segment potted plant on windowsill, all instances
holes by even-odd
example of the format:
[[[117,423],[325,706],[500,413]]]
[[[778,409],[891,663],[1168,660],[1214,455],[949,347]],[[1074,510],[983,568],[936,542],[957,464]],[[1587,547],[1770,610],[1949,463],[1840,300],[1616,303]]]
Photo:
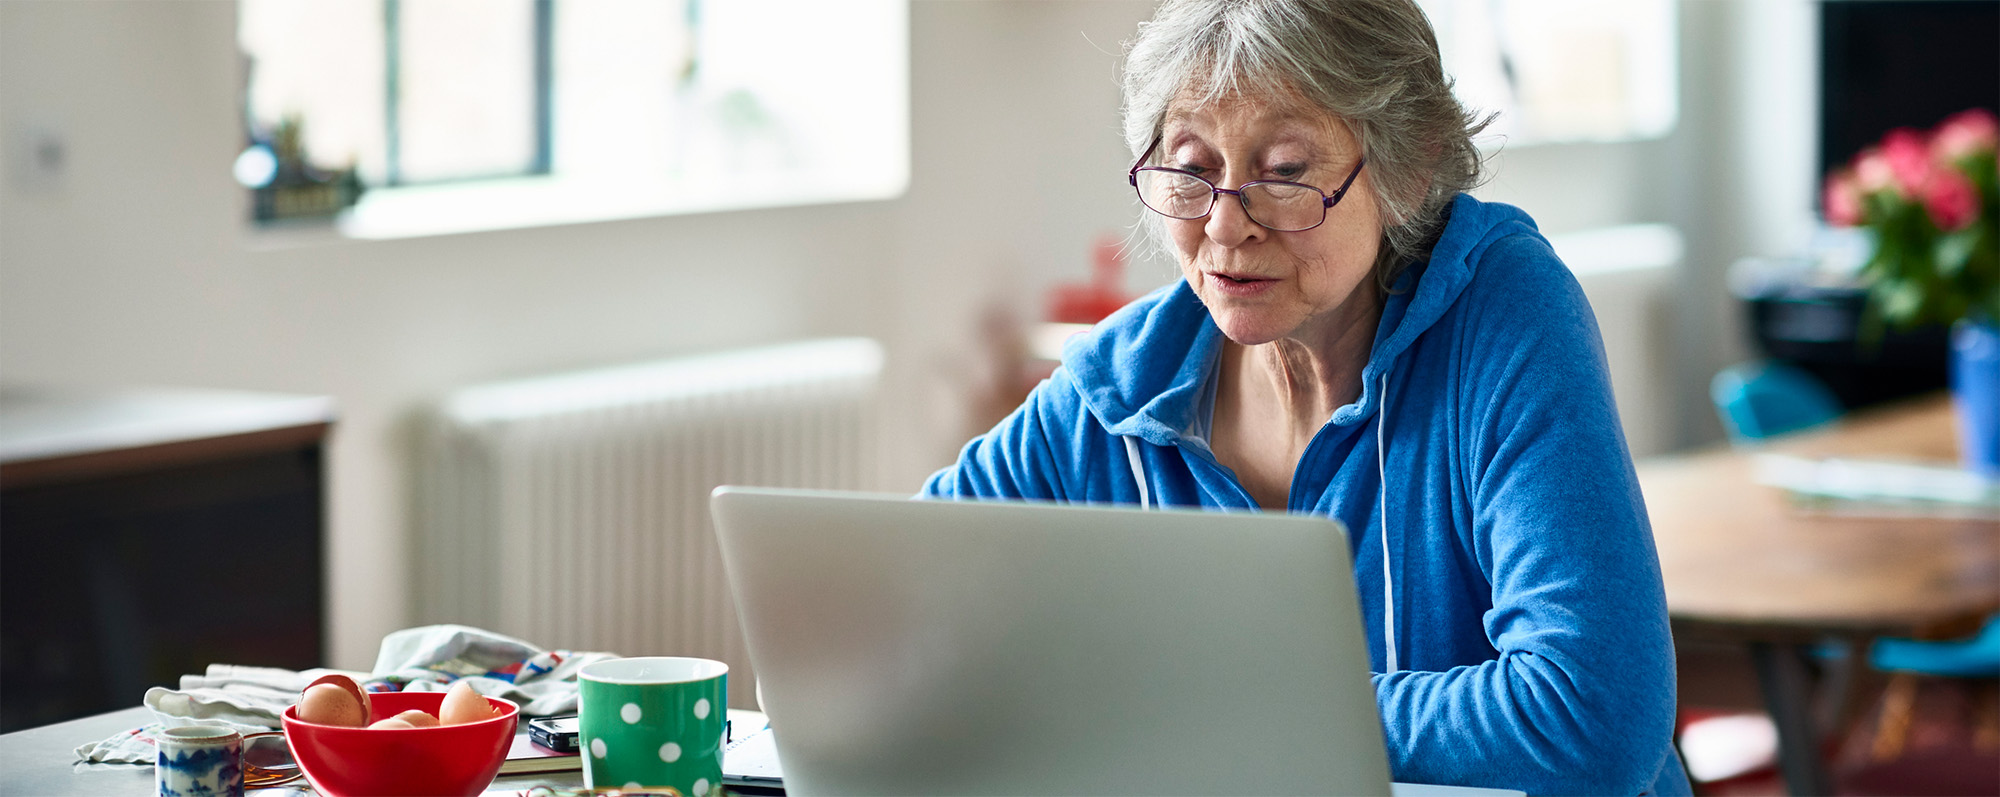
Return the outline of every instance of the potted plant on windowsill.
[[[1995,164],[2000,127],[1991,111],[1973,109],[1953,115],[1928,132],[1901,127],[1857,155],[1852,163],[1827,176],[1822,203],[1829,223],[1866,228],[1875,249],[1860,273],[1869,295],[1869,322],[1878,336],[1883,324],[1904,328],[1926,323],[1952,324],[1951,377],[1966,467],[1992,479],[2000,479],[2000,167]]]

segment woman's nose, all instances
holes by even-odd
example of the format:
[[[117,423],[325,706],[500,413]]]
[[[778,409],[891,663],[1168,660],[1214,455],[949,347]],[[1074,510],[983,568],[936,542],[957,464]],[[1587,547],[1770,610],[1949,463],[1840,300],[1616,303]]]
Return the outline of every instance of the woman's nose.
[[[1217,194],[1205,226],[1205,233],[1213,242],[1226,247],[1233,247],[1264,238],[1269,231],[1249,218],[1240,196],[1231,194]]]

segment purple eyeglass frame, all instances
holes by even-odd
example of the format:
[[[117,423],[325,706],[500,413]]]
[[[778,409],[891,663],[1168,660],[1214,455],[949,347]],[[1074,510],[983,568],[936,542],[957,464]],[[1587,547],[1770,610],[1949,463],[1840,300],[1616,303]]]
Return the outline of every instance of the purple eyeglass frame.
[[[1182,218],[1163,213],[1145,202],[1144,196],[1140,193],[1141,205],[1163,216],[1180,220],[1202,219],[1213,212],[1215,195],[1234,195],[1244,209],[1246,218],[1267,229],[1282,232],[1300,232],[1314,229],[1324,224],[1327,212],[1342,200],[1366,162],[1365,155],[1360,159],[1337,190],[1329,194],[1314,186],[1296,182],[1264,180],[1243,183],[1238,189],[1222,189],[1206,179],[1187,171],[1165,167],[1142,167],[1143,163],[1155,152],[1163,137],[1157,135],[1146,151],[1128,172],[1128,183],[1138,192],[1137,173],[1141,171],[1169,172],[1187,176],[1210,186],[1212,190],[1210,209],[1200,216]],[[1321,195],[1323,199],[1323,218],[1314,225],[1296,230],[1283,230],[1269,226],[1258,220],[1250,212],[1247,199],[1242,194],[1243,189],[1260,184],[1294,186],[1310,190]]]

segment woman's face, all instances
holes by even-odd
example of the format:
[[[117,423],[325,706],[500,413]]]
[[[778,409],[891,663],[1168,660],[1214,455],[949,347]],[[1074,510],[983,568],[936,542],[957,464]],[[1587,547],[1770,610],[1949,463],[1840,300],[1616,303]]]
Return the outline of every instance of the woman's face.
[[[1229,340],[1252,346],[1288,337],[1314,343],[1352,323],[1371,319],[1377,305],[1371,275],[1383,232],[1367,169],[1363,168],[1342,200],[1328,211],[1323,225],[1302,232],[1276,232],[1251,221],[1235,197],[1220,194],[1206,219],[1163,221],[1178,253],[1183,274]],[[1248,98],[1234,98],[1192,107],[1178,102],[1167,110],[1157,164],[1192,172],[1223,188],[1234,189],[1249,181],[1276,180],[1303,183],[1329,194],[1340,187],[1362,155],[1357,138],[1339,119],[1325,114],[1289,110],[1287,105]]]

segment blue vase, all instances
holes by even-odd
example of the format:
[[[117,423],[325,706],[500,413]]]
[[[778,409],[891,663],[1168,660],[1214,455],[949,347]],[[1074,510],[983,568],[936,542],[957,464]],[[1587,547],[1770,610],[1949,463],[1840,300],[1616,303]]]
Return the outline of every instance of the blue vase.
[[[2000,480],[2000,324],[1993,320],[1975,320],[1968,318],[1955,323],[1952,333],[1951,382],[1958,415],[1962,457],[1967,468],[1989,479]]]

